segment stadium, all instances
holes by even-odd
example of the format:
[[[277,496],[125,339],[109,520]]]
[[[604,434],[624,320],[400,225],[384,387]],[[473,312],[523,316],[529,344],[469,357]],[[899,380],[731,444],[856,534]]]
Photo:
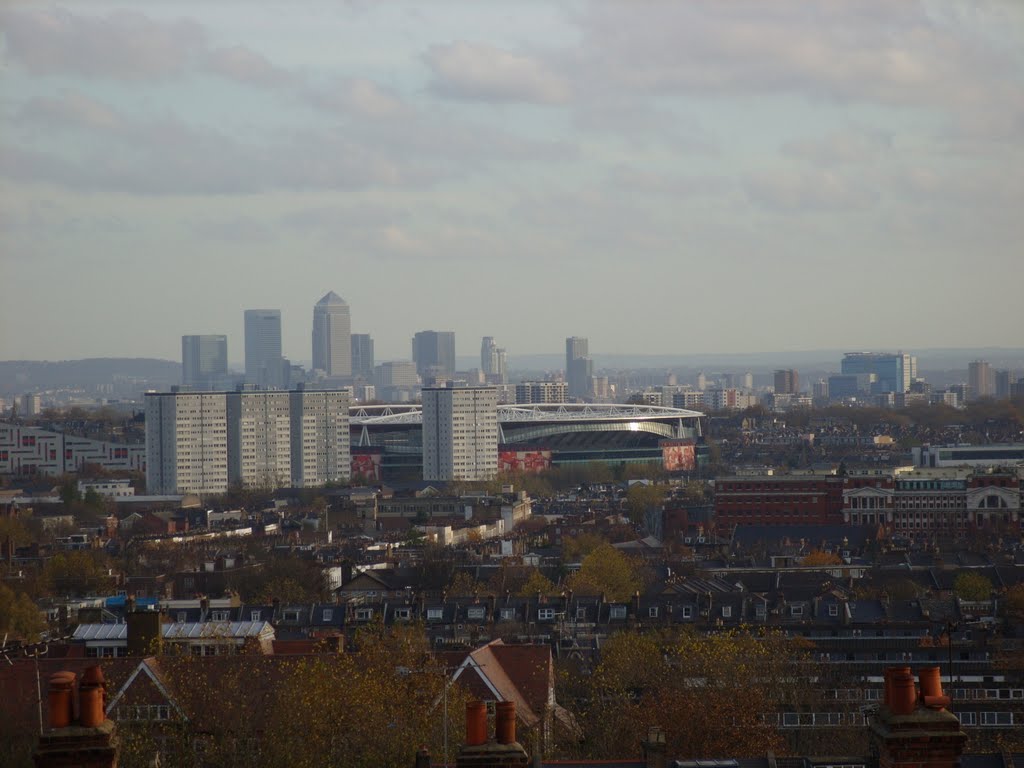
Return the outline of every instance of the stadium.
[[[504,405],[498,406],[500,471],[537,471],[553,467],[599,462],[615,465],[630,463],[657,463],[672,471],[692,470],[703,456],[701,421],[702,413],[690,410],[646,405],[556,403],[552,404]],[[420,405],[355,406],[350,413],[353,471],[369,479],[394,480],[420,477],[422,472],[422,412]]]

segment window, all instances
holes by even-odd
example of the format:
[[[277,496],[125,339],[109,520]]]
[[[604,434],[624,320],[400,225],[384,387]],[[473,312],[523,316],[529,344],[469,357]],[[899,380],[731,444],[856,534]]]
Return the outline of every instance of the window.
[[[256,622],[261,620],[261,610],[252,610],[250,613],[250,621]]]
[[[803,617],[803,606],[801,605],[799,606],[791,606],[791,617]]]
[[[503,608],[501,611],[501,619],[507,621],[514,621],[517,617],[515,608]]]
[[[427,608],[427,620],[441,620],[443,617],[443,608]]]
[[[322,614],[322,622],[331,622],[333,619],[333,609],[323,609]]]
[[[838,605],[834,604],[830,604],[828,607],[828,613],[830,617],[834,617],[838,616]]]
[[[577,607],[576,612],[576,618],[578,621],[582,620],[586,620],[587,616],[587,609],[583,607]]]
[[[759,618],[764,618],[766,615],[766,605],[763,603],[759,603],[755,605],[755,616]]]
[[[300,615],[300,610],[285,610],[283,616],[283,620],[287,622],[295,622],[299,621]]]
[[[687,619],[692,618],[693,610],[692,606],[686,605],[688,606],[683,606],[682,611],[682,616]]]
[[[406,621],[410,619],[411,615],[411,609],[407,607],[401,608],[395,608],[393,615],[396,620],[401,620]]]
[[[229,621],[229,611],[211,611],[211,621]]]
[[[732,606],[723,606],[721,610],[723,618],[731,618],[732,614]]]
[[[611,605],[610,608],[610,619],[622,619],[626,618],[626,605]]]
[[[659,610],[657,606],[653,606],[648,609],[648,614],[649,618],[657,618],[659,614]]]
[[[355,616],[356,620],[366,621],[372,619],[373,615],[373,608],[358,608],[355,612]]]
[[[554,608],[539,608],[538,611],[538,620],[543,621],[549,621],[555,619],[555,612]]]
[[[480,606],[470,606],[467,611],[467,618],[475,620],[481,620],[485,618],[486,611],[484,607]]]
[[[187,621],[187,613],[184,611],[179,611],[177,614],[177,623],[183,623]]]
[[[980,725],[989,727],[1002,726],[1013,726],[1013,712],[981,712]]]

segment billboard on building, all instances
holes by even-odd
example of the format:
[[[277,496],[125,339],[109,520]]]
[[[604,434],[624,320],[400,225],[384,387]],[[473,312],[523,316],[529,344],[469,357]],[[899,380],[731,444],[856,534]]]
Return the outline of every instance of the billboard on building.
[[[663,465],[666,470],[671,472],[680,471],[691,471],[695,469],[695,445],[693,441],[687,440],[665,440],[660,443],[663,456]]]
[[[519,451],[513,450],[500,450],[499,455],[498,468],[500,472],[516,472],[535,473],[551,468],[552,451],[548,450]]]
[[[382,480],[382,469],[383,451],[379,449],[369,451],[365,450],[353,449],[351,456],[351,477],[366,483],[376,483]]]

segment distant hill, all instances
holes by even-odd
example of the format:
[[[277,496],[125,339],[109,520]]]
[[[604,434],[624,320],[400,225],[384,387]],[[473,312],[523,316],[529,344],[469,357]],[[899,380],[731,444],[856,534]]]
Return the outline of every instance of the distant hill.
[[[153,388],[165,389],[171,385],[181,383],[181,366],[180,362],[146,358],[91,358],[78,360],[56,361],[0,361],[0,394],[9,396],[30,392],[66,388],[80,388],[90,391],[110,385],[117,391]]]

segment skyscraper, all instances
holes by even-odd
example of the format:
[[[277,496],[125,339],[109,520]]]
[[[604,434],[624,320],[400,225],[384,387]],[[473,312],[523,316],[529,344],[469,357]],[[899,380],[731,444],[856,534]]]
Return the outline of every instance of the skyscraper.
[[[490,480],[497,474],[498,445],[497,389],[493,387],[460,387],[456,388],[425,388],[422,392],[423,412],[423,478],[428,481],[477,480]]]
[[[797,371],[790,369],[782,369],[774,371],[774,389],[776,394],[797,394],[799,391],[799,376]]]
[[[969,363],[968,370],[968,382],[974,399],[993,396],[995,392],[995,379],[993,370],[989,362],[978,360]]]
[[[588,339],[581,337],[567,337],[566,342],[566,377],[569,397],[583,399],[591,395],[591,378],[593,374],[592,362],[589,356],[589,348]]]
[[[328,377],[339,378],[352,376],[352,355],[350,311],[347,303],[332,291],[327,294],[315,305],[313,315],[312,346],[312,361],[314,370],[323,371]]]
[[[199,389],[215,389],[226,388],[228,372],[227,341],[226,335],[184,335],[182,339],[182,385]]]
[[[419,375],[425,379],[432,377],[451,377],[455,371],[455,332],[439,332],[431,330],[416,332],[412,342],[412,355]]]
[[[899,393],[908,392],[917,374],[917,360],[915,356],[901,352],[892,353],[872,353],[859,352],[845,354],[841,363],[841,371],[843,375],[854,375],[862,377],[864,381],[869,381],[872,394]]]
[[[507,384],[507,357],[506,350],[497,346],[493,337],[486,336],[482,338],[481,353],[481,370],[486,378],[487,383],[496,384]]]
[[[283,373],[284,361],[282,355],[281,328],[281,310],[253,309],[245,311],[245,377],[247,383],[269,388],[280,388],[283,383]]]
[[[373,375],[374,363],[374,341],[370,334],[351,334],[352,375],[369,379]]]

